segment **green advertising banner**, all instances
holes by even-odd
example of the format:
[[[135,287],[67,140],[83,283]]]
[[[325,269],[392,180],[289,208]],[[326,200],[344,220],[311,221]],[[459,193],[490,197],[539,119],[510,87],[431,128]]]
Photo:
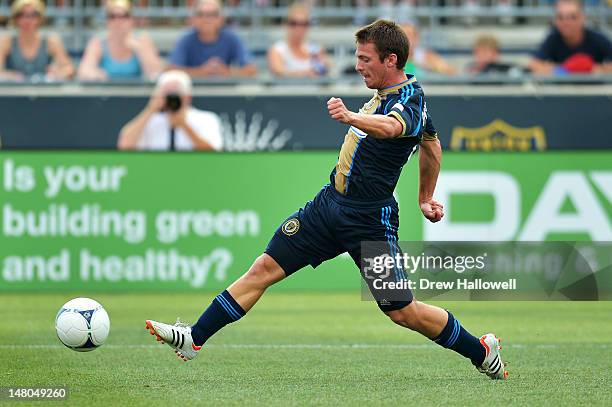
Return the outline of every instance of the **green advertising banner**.
[[[0,154],[1,233],[0,238],[0,291],[38,290],[43,291],[77,290],[100,291],[187,290],[220,290],[246,271],[254,259],[261,254],[274,231],[284,219],[316,194],[327,181],[338,155],[332,152],[309,153],[207,154],[46,152],[42,153],[17,152]],[[612,152],[566,153],[450,153],[444,155],[443,166],[435,197],[445,205],[446,215],[442,222],[431,224],[423,220],[417,205],[418,167],[416,158],[405,167],[396,192],[400,207],[400,240],[489,241],[595,240],[612,242]],[[349,256],[340,256],[314,270],[308,267],[273,289],[282,290],[335,290],[358,289],[360,281],[359,273]]]

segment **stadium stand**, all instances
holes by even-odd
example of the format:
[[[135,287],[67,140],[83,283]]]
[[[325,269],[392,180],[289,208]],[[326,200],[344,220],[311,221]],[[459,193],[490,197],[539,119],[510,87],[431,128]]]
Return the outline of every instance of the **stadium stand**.
[[[312,14],[314,25],[309,38],[325,47],[334,62],[334,69],[330,75],[341,80],[344,72],[351,67],[354,47],[352,35],[358,21],[368,21],[390,14],[419,25],[423,43],[443,56],[462,72],[471,59],[471,48],[476,38],[483,34],[492,34],[499,40],[501,56],[510,63],[524,66],[547,32],[554,15],[554,6],[551,1],[528,0],[515,3],[499,2],[444,2],[418,1],[407,10],[404,1],[393,4],[387,1],[357,2],[341,0],[315,2]],[[268,79],[266,54],[267,46],[284,37],[284,28],[281,23],[287,14],[290,3],[285,0],[226,1],[225,14],[228,22],[245,42],[255,57],[262,81]],[[87,0],[48,0],[47,5],[46,30],[61,32],[73,59],[78,61],[88,40],[105,30],[105,10],[102,2]],[[133,11],[141,30],[146,29],[165,58],[183,32],[191,10],[186,1],[148,0],[135,3]],[[608,34],[612,11],[606,0],[589,0],[584,7],[590,25]],[[10,13],[10,0],[0,0],[0,24],[8,25]],[[429,81],[437,81],[436,75],[432,75]],[[460,74],[455,80],[462,81]]]

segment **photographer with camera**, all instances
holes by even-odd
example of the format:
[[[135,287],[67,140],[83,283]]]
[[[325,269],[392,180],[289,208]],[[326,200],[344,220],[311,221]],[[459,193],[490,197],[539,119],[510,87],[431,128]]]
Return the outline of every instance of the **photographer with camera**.
[[[190,77],[182,71],[174,70],[163,73],[159,78],[155,89],[145,109],[121,129],[118,141],[118,149],[123,150],[222,150],[221,122],[218,116],[214,113],[196,109],[191,105],[192,85]]]

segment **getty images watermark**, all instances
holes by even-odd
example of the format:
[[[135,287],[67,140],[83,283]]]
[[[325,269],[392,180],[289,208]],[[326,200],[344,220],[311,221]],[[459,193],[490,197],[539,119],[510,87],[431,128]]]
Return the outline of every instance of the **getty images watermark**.
[[[375,299],[379,301],[399,301],[406,299],[408,289],[418,298],[425,299],[434,298],[460,300],[612,300],[612,244],[608,242],[505,242],[501,243],[479,242],[362,242],[361,270],[363,279],[362,291],[364,299]]]
[[[405,253],[397,253],[393,256],[387,253],[371,258],[364,259],[368,264],[364,269],[364,277],[372,281],[372,285],[377,290],[396,289],[403,289],[408,288],[412,290],[420,289],[424,290],[431,289],[450,290],[454,289],[461,290],[516,290],[516,278],[510,278],[506,281],[490,281],[480,278],[473,279],[465,278],[458,278],[453,281],[436,281],[429,278],[410,279],[408,275],[415,274],[420,271],[435,270],[449,270],[461,275],[466,272],[483,271],[486,266],[487,253],[477,256],[426,255],[422,253],[416,256]],[[388,280],[394,274],[395,280]]]

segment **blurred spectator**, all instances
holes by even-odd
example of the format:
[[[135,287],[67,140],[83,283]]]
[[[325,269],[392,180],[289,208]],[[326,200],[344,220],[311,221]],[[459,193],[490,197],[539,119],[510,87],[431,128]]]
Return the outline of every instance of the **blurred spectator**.
[[[356,0],[356,12],[353,21],[354,25],[361,26],[367,24],[370,19],[369,19],[367,15],[368,2],[374,7],[378,7],[378,18],[396,21],[399,23],[410,21],[415,18],[415,12],[416,0],[398,0],[396,5],[393,4],[397,2],[393,0],[382,0],[376,1],[360,0]]]
[[[106,6],[107,32],[106,38],[95,37],[90,40],[85,50],[78,72],[79,80],[103,80],[139,78],[155,79],[163,67],[163,63],[158,54],[156,47],[148,35],[144,34],[135,35],[132,30],[134,22],[131,13],[131,4],[129,0],[108,0]]]
[[[472,51],[473,60],[468,67],[468,72],[475,74],[505,74],[512,70],[516,70],[521,69],[511,64],[500,62],[499,44],[496,38],[492,35],[485,34],[477,37],[474,43]]]
[[[411,73],[418,77],[421,73],[430,72],[445,75],[452,75],[456,74],[456,69],[444,60],[444,58],[433,50],[428,49],[420,44],[420,35],[417,27],[412,24],[403,24],[402,27],[408,36],[410,47],[410,51],[407,63],[405,69],[406,73]]]
[[[170,63],[173,68],[183,70],[194,77],[219,76],[251,76],[256,74],[256,68],[253,62],[252,57],[236,34],[224,25],[221,5],[218,0],[199,0],[194,7],[194,14],[192,18],[192,29],[180,38],[170,56]]]
[[[580,0],[559,0],[556,5],[555,26],[541,45],[530,64],[532,72],[538,74],[556,74],[561,75],[569,73],[612,72],[612,43],[604,35],[585,26],[585,16]]]
[[[19,81],[30,79],[63,80],[72,76],[74,72],[73,66],[60,37],[54,34],[43,35],[38,31],[44,20],[45,6],[41,0],[16,0],[11,6],[11,19],[17,30],[17,35],[0,38],[0,79]]]
[[[155,89],[145,109],[121,129],[118,142],[118,148],[122,150],[130,149],[149,150],[222,150],[221,121],[215,113],[199,110],[191,106],[192,85],[190,77],[183,71],[174,70],[163,73],[159,78]]]
[[[324,49],[318,44],[311,42],[307,42],[307,36],[310,24],[310,15],[307,7],[298,3],[290,7],[286,24],[286,38],[275,43],[268,51],[268,61],[270,70],[274,75],[286,77],[311,77],[325,75],[329,69],[329,61]]]

